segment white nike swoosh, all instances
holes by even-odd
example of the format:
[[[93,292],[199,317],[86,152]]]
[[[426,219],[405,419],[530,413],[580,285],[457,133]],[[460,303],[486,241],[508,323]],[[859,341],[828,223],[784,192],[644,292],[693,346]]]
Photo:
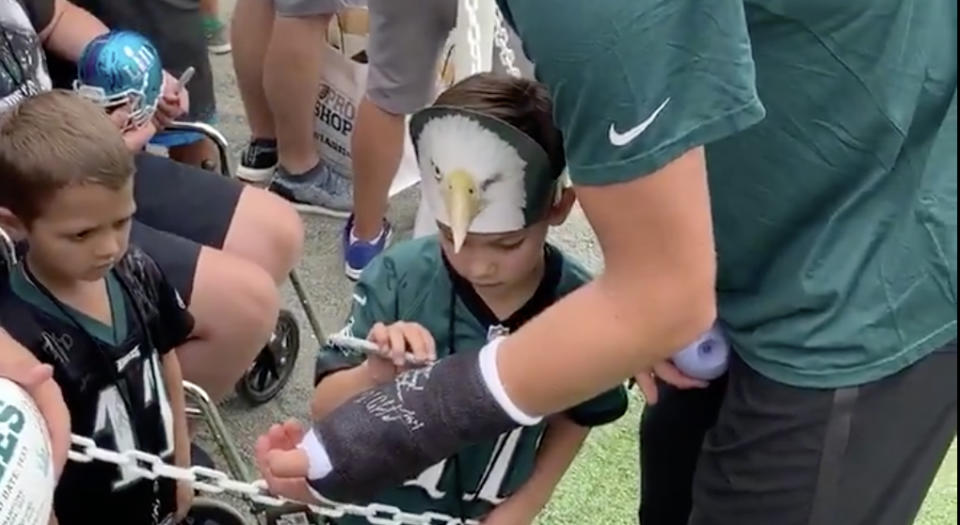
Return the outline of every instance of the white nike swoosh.
[[[355,302],[359,304],[361,306],[366,306],[367,302],[367,298],[365,296],[361,296],[357,294],[353,294],[353,298]]]
[[[671,99],[667,98],[653,113],[650,117],[645,120],[635,127],[623,133],[616,132],[615,124],[611,123],[609,130],[609,141],[615,146],[623,146],[628,144],[644,133],[649,126],[654,122],[670,101]]]

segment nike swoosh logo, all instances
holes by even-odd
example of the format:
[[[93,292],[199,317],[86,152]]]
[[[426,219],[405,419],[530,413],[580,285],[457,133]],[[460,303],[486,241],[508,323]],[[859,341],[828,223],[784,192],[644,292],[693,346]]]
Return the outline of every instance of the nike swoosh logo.
[[[647,130],[650,125],[654,122],[670,101],[668,97],[648,118],[635,127],[623,133],[616,132],[615,124],[611,123],[609,130],[609,140],[612,145],[620,147],[629,144]]]
[[[366,306],[367,302],[367,298],[365,296],[361,296],[357,294],[353,294],[353,300],[361,306],[363,307]]]

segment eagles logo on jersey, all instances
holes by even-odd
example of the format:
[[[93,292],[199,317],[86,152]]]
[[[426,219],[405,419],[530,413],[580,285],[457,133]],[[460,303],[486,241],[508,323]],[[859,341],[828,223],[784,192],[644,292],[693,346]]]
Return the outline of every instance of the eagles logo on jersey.
[[[32,276],[23,262],[12,268],[0,291],[0,324],[41,361],[51,364],[71,417],[71,432],[94,439],[98,446],[115,450],[138,449],[173,461],[173,413],[163,380],[161,357],[187,338],[193,327],[193,320],[154,262],[133,246],[105,278],[113,321],[110,327],[56,300]],[[61,525],[100,523],[162,524],[171,520],[175,507],[175,486],[172,481],[139,479],[130,467],[121,467],[101,462],[68,462],[56,489],[54,508]]]
[[[114,109],[129,103],[131,107],[128,126],[137,127],[147,122],[155,113],[164,85],[164,73],[158,51],[148,39],[138,33],[126,30],[109,32],[93,39],[86,45],[78,62],[78,76],[73,85],[77,93],[108,109]]]

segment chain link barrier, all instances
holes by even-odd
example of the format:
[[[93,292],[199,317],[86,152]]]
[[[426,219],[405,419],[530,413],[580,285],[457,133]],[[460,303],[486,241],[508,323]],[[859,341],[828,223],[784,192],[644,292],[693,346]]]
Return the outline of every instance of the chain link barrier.
[[[484,70],[481,59],[482,51],[480,44],[481,31],[478,14],[480,0],[463,0],[463,4],[466,9],[468,25],[467,30],[467,39],[471,60],[471,74],[475,74]],[[516,55],[509,45],[509,36],[500,7],[494,4],[494,30],[493,41],[499,51],[498,58],[505,71],[512,76],[519,77],[523,75],[515,64]],[[483,0],[493,2],[495,0]]]
[[[494,43],[499,49],[499,58],[502,65],[507,73],[515,77],[521,77],[522,73],[515,64],[516,55],[513,50],[509,47],[509,38],[502,12],[496,4],[494,7],[494,17],[495,21],[494,30]]]
[[[366,518],[373,525],[479,525],[475,520],[468,520],[464,523],[461,519],[438,513],[411,514],[394,506],[378,503],[363,505],[337,503],[326,499],[318,503],[310,504],[272,495],[268,492],[265,480],[251,482],[240,481],[219,470],[198,466],[183,468],[166,463],[161,457],[138,450],[116,451],[98,447],[92,439],[73,434],[68,457],[71,461],[82,463],[98,461],[126,468],[137,478],[152,480],[163,478],[190,483],[194,489],[212,495],[228,494],[241,497],[255,504],[270,507],[284,507],[290,505],[305,505],[315,514],[334,519],[349,515]]]

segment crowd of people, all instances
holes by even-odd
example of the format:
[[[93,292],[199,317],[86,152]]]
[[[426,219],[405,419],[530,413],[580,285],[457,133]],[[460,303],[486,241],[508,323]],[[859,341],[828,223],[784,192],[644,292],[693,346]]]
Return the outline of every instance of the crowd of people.
[[[492,525],[529,524],[536,519],[592,428],[615,421],[625,413],[627,380],[634,379],[647,401],[640,430],[640,524],[910,524],[957,432],[956,195],[957,6],[949,0],[858,0],[841,4],[792,0],[558,1],[494,0],[534,66],[535,79],[488,72],[465,76],[441,93],[434,92],[437,63],[464,3],[449,0],[237,0],[228,24],[215,0],[0,0],[0,226],[17,242],[18,260],[0,286],[0,375],[21,383],[38,404],[50,432],[57,475],[51,523],[102,522],[160,525],[182,521],[194,497],[190,484],[140,479],[127,468],[66,461],[71,432],[89,436],[106,448],[145,450],[183,467],[193,461],[181,381],[190,380],[222,400],[270,337],[280,308],[278,287],[301,258],[304,236],[299,210],[345,219],[341,245],[347,277],[357,281],[342,334],[371,341],[378,350],[367,356],[328,343],[318,350],[310,422],[278,421],[256,441],[256,464],[272,492],[297,499],[390,503],[412,513],[435,512]],[[341,173],[316,149],[313,110],[323,70],[323,47],[332,16],[359,5],[369,13],[368,74],[351,141],[352,175]],[[215,146],[199,135],[169,128],[175,120],[218,122],[210,53],[231,53],[250,132],[234,180],[219,176]],[[385,212],[407,135],[415,146],[422,193],[439,233],[396,244]],[[121,54],[138,85],[116,100],[82,86],[87,57],[108,48],[118,29],[135,33]],[[599,241],[605,268],[593,276],[546,238],[549,228],[563,224],[576,200]],[[719,329],[732,351],[725,375],[707,382],[682,372],[672,357],[711,328]]]

